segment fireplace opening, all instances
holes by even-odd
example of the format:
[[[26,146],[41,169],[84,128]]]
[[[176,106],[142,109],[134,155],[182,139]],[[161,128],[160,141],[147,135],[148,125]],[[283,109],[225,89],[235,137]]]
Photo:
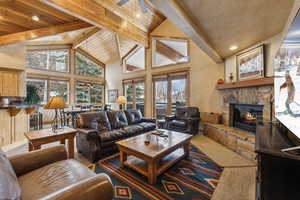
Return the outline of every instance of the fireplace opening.
[[[256,132],[256,123],[262,121],[263,117],[263,105],[242,104],[241,104],[230,104],[230,125],[234,127],[238,128],[254,133]]]

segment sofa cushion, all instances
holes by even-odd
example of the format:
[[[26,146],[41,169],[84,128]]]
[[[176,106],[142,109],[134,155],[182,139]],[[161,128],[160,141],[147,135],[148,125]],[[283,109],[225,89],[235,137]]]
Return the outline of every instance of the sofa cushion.
[[[101,140],[102,144],[103,142],[114,141],[119,140],[126,137],[126,135],[124,131],[120,129],[118,130],[108,131],[102,132],[99,136]]]
[[[87,167],[78,162],[74,160],[66,160],[62,161],[59,161],[38,169],[19,177],[19,181],[22,191],[22,200],[26,200],[39,199],[56,191],[69,186],[82,180],[95,176],[95,173],[87,168]]]
[[[170,123],[171,126],[186,127],[187,123],[186,125],[186,121],[178,120],[172,120]]]
[[[127,136],[132,136],[142,133],[144,130],[144,128],[138,125],[130,125],[125,127],[124,126],[124,131]]]
[[[110,123],[113,129],[118,129],[123,127],[128,126],[128,122],[125,114],[123,111],[111,111],[107,113],[109,114],[108,115],[110,122]]]
[[[147,122],[142,122],[138,124],[138,125],[142,127],[145,132],[150,131],[156,129],[156,124],[155,123]]]
[[[77,115],[77,124],[78,128],[90,128],[92,120],[99,120],[100,118],[100,113],[98,112],[90,112],[88,113],[81,113]]]
[[[90,122],[90,127],[88,128],[95,129],[101,131],[109,131],[111,130],[111,126],[107,116],[106,112],[99,112],[99,119],[98,117],[94,119]]]
[[[21,190],[19,185],[18,180],[14,171],[9,161],[4,152],[0,149],[0,199],[4,199],[19,200],[21,197]]]
[[[126,110],[125,113],[128,120],[128,122],[131,126],[131,124],[136,124],[141,122],[142,118],[142,114],[140,110]]]

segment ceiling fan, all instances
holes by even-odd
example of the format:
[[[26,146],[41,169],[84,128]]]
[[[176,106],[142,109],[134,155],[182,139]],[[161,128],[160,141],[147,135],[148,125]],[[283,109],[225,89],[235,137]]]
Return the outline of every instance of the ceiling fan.
[[[138,0],[139,2],[140,7],[143,13],[147,13],[148,11],[148,9],[144,0]],[[117,4],[118,6],[122,6],[128,2],[130,0],[120,0]]]

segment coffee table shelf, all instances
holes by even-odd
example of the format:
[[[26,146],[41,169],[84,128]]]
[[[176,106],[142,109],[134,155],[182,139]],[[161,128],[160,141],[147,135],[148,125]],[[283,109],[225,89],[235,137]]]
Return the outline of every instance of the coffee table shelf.
[[[181,148],[168,155],[160,160],[158,164],[157,175],[157,176],[161,174],[169,168],[171,167],[185,156],[184,150]],[[134,156],[128,156],[127,161],[123,164],[126,166],[144,175],[144,176],[148,176],[148,163],[145,161],[141,159]]]

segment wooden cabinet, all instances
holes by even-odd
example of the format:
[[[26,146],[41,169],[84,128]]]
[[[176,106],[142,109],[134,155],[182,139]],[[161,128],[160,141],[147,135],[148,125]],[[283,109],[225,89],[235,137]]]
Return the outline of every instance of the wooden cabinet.
[[[25,97],[26,95],[26,90],[25,85],[26,87],[25,72],[23,71],[12,71],[6,70],[8,71],[0,71],[0,96],[20,97]]]
[[[9,109],[0,109],[0,120],[1,118],[0,127],[0,147],[20,141],[25,139],[24,133],[28,132],[29,130],[29,115],[27,114],[25,109],[23,109],[15,116],[11,116],[8,110]]]

